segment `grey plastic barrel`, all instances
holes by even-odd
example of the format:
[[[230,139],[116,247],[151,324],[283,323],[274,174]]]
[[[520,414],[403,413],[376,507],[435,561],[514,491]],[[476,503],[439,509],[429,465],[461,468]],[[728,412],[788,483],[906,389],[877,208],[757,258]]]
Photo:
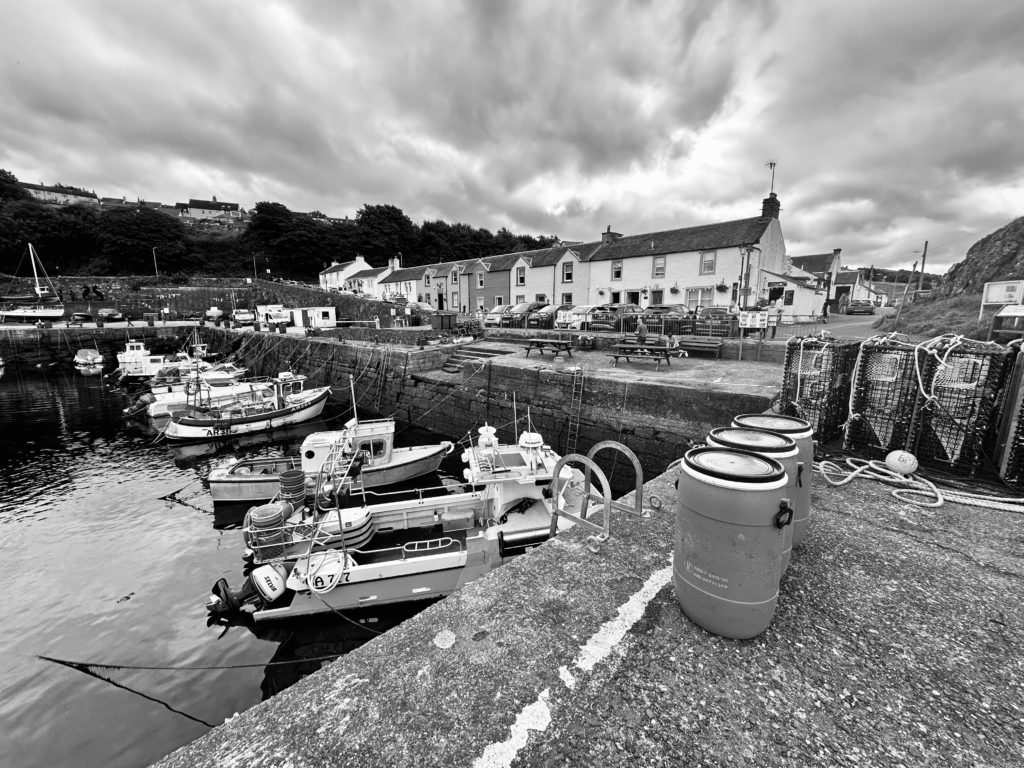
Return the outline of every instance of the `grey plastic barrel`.
[[[250,533],[249,546],[257,553],[258,559],[262,561],[283,556],[285,552],[283,526],[285,521],[292,511],[292,506],[288,502],[278,501],[251,508],[247,514]]]
[[[798,448],[794,440],[785,435],[758,429],[731,427],[713,429],[709,434],[706,441],[709,446],[732,448],[751,451],[774,459],[780,462],[786,472],[787,480],[785,495],[793,509],[794,522],[799,515],[799,511],[794,505],[794,499],[797,489],[799,470]],[[785,540],[782,556],[781,574],[785,575],[791,559],[794,524],[784,527]]]
[[[793,547],[799,546],[806,533],[810,522],[812,469],[814,452],[813,429],[811,423],[801,418],[774,414],[745,414],[734,417],[732,426],[762,429],[788,436],[796,442],[799,452],[798,461],[802,463],[802,471],[798,474],[797,491],[793,500],[794,516]]]
[[[777,605],[785,529],[791,523],[792,511],[780,508],[787,481],[785,470],[778,461],[749,451],[714,447],[691,448],[681,460],[677,492],[677,510],[673,567],[675,594],[685,614],[708,631],[727,638],[744,639],[756,636],[769,626]]]

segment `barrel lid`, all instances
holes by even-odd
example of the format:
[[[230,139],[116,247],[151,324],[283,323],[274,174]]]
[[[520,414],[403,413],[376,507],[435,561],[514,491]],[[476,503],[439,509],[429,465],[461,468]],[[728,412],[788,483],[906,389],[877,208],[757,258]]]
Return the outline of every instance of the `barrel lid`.
[[[684,461],[687,466],[696,472],[717,478],[744,483],[767,483],[777,481],[785,476],[784,467],[776,460],[750,451],[732,448],[708,447],[690,449],[684,456]]]
[[[719,446],[744,449],[762,453],[775,453],[782,454],[795,451],[796,443],[793,439],[783,434],[762,429],[735,427],[713,429],[709,434],[709,439]]]
[[[739,427],[752,427],[787,434],[804,432],[809,430],[813,427],[809,422],[801,418],[775,414],[744,414],[734,417],[733,425]]]

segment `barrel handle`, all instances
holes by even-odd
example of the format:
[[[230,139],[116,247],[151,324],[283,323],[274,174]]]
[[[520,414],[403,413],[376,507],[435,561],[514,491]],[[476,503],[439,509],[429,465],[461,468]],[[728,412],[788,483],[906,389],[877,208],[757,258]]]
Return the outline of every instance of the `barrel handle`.
[[[789,499],[782,498],[779,503],[779,510],[776,514],[774,520],[776,528],[781,529],[787,525],[791,524],[793,517],[793,511],[789,504]]]

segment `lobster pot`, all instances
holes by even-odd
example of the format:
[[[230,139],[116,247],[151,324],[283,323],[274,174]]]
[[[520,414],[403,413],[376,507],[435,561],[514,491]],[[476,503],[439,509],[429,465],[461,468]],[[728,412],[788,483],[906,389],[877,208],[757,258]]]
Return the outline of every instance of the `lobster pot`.
[[[784,366],[782,395],[791,415],[799,415],[811,423],[815,439],[823,442],[839,434],[848,416],[849,399],[852,376],[861,342],[855,339],[823,339],[816,337],[793,338],[788,342]]]
[[[283,557],[285,553],[283,525],[292,511],[291,505],[286,502],[278,501],[251,508],[247,513],[246,538],[247,545],[254,551],[256,562],[264,562],[271,559]]]
[[[1010,348],[1015,361],[999,406],[999,426],[994,443],[993,453],[998,465],[998,474],[1007,484],[1018,487],[1024,486],[1024,388],[1021,383],[1024,378],[1024,354],[1021,354],[1019,345],[1015,343]]]
[[[981,469],[986,456],[991,456],[998,427],[998,410],[1014,361],[1013,352],[998,344],[964,340],[934,346],[938,360],[932,368],[932,375],[925,387],[930,396],[925,407],[920,409],[918,422],[914,424],[914,452],[921,464],[973,475]]]
[[[745,639],[758,635],[768,627],[776,609],[785,537],[783,528],[790,523],[780,505],[787,483],[785,470],[777,460],[747,451],[709,446],[688,450],[681,463],[678,483],[673,568],[674,592],[685,614],[703,629],[727,638]]]
[[[279,480],[280,486],[280,498],[289,503],[294,507],[301,507],[305,505],[306,491],[306,480],[305,473],[300,469],[285,470],[280,476]]]
[[[869,339],[862,344],[852,383],[850,403],[850,417],[844,433],[844,447],[864,457],[882,459],[892,450],[910,450],[914,422],[923,399],[919,382],[930,381],[935,359],[921,348],[887,339]]]
[[[799,464],[794,494],[790,499],[794,510],[794,523],[792,535],[792,544],[795,548],[801,543],[809,525],[811,502],[811,483],[814,454],[814,443],[812,427],[809,421],[796,417],[773,414],[744,414],[734,417],[732,427],[765,430],[788,437],[794,441],[798,450],[797,460]]]
[[[809,517],[809,508],[798,508],[799,502],[797,498],[798,484],[802,482],[802,466],[799,461],[797,443],[791,438],[784,435],[759,429],[737,428],[716,428],[709,433],[706,442],[708,446],[731,448],[746,450],[773,458],[781,463],[787,475],[786,497],[790,499],[790,505],[793,510],[793,524],[784,527],[784,545],[782,553],[781,575],[785,574],[790,563],[794,534],[798,521],[802,521],[803,529],[806,530]]]

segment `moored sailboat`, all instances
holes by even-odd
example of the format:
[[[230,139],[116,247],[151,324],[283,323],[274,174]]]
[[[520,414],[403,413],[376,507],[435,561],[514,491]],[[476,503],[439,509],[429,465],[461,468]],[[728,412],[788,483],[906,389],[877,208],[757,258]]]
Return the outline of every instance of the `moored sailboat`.
[[[33,274],[33,291],[28,294],[13,294],[9,292],[0,299],[0,322],[34,323],[55,321],[64,316],[64,305],[49,279],[33,246],[29,242],[28,252]]]

